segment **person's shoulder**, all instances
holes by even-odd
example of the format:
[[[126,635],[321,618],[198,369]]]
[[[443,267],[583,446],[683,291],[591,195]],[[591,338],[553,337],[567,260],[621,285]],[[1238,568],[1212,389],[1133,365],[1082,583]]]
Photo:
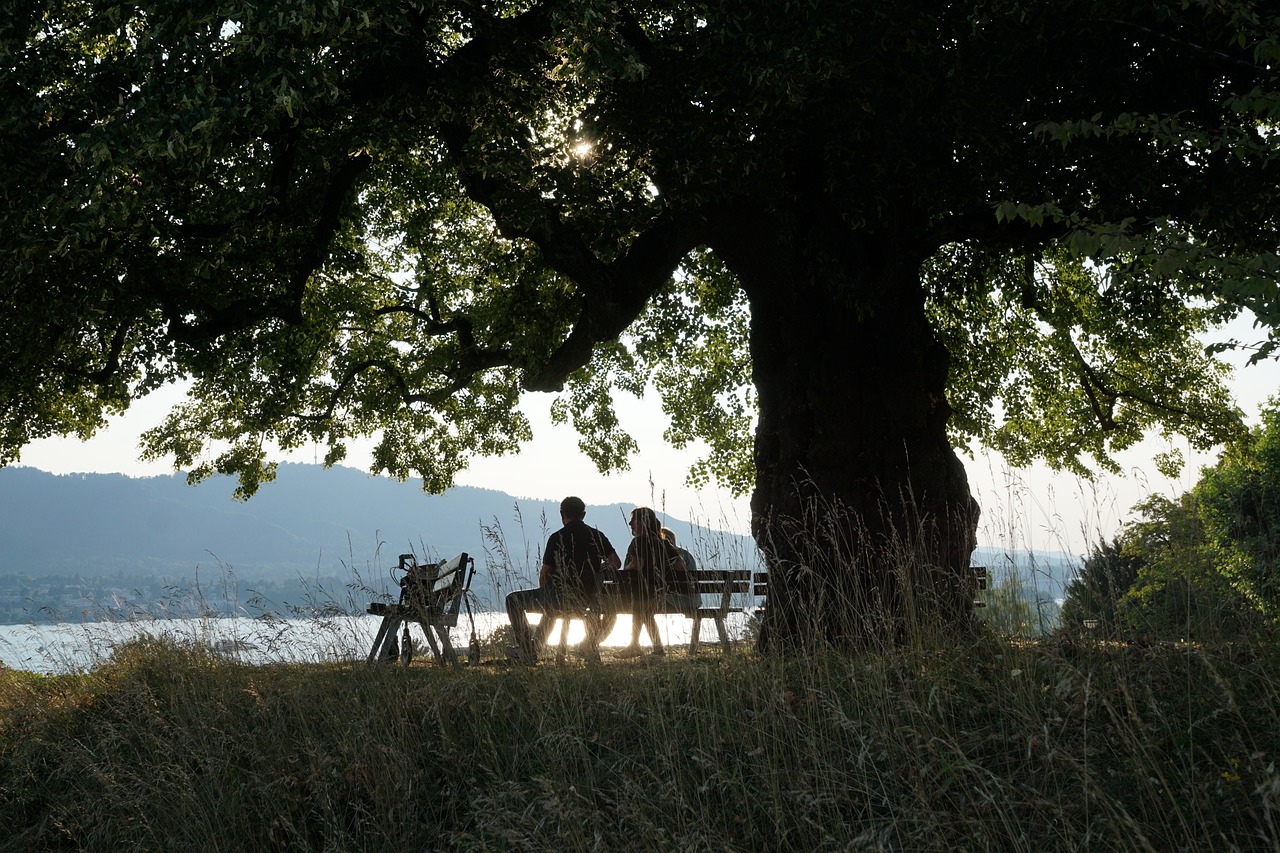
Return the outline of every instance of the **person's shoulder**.
[[[589,529],[584,520],[578,519],[574,519],[565,522],[559,532],[561,532],[567,535],[579,534],[588,529]]]
[[[589,537],[593,538],[597,537],[606,538],[604,534],[595,527],[588,524],[583,520],[574,520],[567,523],[558,531],[568,536],[581,537]]]
[[[609,539],[607,535],[596,527],[588,526],[588,535],[589,535],[597,539],[603,543],[608,544],[612,547]]]

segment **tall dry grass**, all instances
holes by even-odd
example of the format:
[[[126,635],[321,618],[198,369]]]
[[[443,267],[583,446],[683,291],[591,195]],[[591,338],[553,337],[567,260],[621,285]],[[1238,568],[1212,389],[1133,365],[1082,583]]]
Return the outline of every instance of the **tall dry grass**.
[[[761,658],[748,647],[654,660],[517,667],[497,662],[457,670],[433,665],[372,669],[355,662],[245,665],[199,642],[152,636],[124,644],[86,674],[53,676],[0,670],[0,851],[57,850],[798,850],[1280,850],[1280,655],[1273,643],[1137,645],[1078,638],[1016,639],[980,627],[964,636],[914,631],[911,642],[871,652],[820,650]]]
[[[120,648],[113,659],[87,675],[47,677],[0,673],[0,827],[8,828],[0,849],[631,850],[1150,850],[1275,849],[1280,843],[1280,725],[1274,648],[1016,643],[981,634],[963,645],[907,648],[887,655],[827,654],[764,659],[746,652],[599,666],[372,669],[334,665],[242,666],[197,647],[151,638]]]

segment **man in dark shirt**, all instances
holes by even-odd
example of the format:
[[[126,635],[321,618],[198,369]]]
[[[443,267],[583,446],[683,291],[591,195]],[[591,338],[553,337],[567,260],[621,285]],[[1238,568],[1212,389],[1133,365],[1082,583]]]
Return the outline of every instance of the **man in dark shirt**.
[[[556,616],[561,613],[584,615],[586,610],[595,606],[599,591],[599,572],[605,564],[616,571],[622,564],[614,548],[602,532],[585,524],[586,506],[580,498],[569,496],[559,505],[563,527],[551,534],[546,544],[537,588],[514,591],[505,598],[515,644],[507,653],[515,661],[535,663]],[[596,626],[598,614],[585,618],[587,653],[591,658],[598,658]],[[542,619],[535,629],[529,626],[526,612],[541,612]]]

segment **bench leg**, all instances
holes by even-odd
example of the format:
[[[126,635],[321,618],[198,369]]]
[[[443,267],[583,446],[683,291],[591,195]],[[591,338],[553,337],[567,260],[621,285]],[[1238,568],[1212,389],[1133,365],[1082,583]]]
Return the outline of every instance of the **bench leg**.
[[[690,650],[691,655],[697,653],[700,637],[701,617],[695,614],[693,617],[693,623],[691,635]]]
[[[367,665],[375,665],[381,663],[384,657],[384,653],[390,645],[396,639],[402,618],[390,615],[386,615],[383,620],[376,635],[367,661]]]
[[[452,646],[448,627],[440,625],[436,625],[435,628],[441,650],[441,655],[437,659],[451,666],[456,667],[460,666],[456,653]]]
[[[450,640],[448,627],[420,619],[419,623],[422,627],[436,664],[447,664],[455,667],[459,665],[457,657]]]
[[[442,663],[442,654],[433,632],[432,626],[425,621],[418,622],[422,628],[429,647],[434,659],[438,663]]]
[[[566,616],[555,617],[559,623],[560,630],[556,662],[561,665],[566,661],[568,649],[567,636],[573,618]]]
[[[459,661],[450,641],[447,629],[442,632],[441,639],[442,648],[446,662],[451,666],[456,667],[460,666]]]
[[[731,650],[725,619],[723,615],[718,615],[713,617],[718,633],[721,644],[725,654],[728,654]]]

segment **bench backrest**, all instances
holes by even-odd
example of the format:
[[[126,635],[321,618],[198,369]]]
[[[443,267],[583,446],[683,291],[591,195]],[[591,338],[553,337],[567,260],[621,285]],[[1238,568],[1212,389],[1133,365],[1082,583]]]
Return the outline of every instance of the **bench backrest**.
[[[416,606],[432,616],[443,616],[449,624],[455,624],[458,613],[474,572],[474,561],[464,552],[452,558],[437,564],[418,565],[414,554],[400,555],[400,569],[405,573],[401,581],[402,591],[402,603]]]
[[[725,612],[740,610],[752,602],[742,600],[756,594],[753,582],[753,574],[750,570],[728,569],[697,569],[691,573],[698,598],[695,603],[692,594],[669,597],[665,603],[666,612],[690,612],[696,603],[697,609],[716,609]]]
[[[727,587],[731,594],[747,595],[753,593],[752,582],[752,572],[748,570],[724,569],[699,569],[692,573],[700,594],[722,594]]]

